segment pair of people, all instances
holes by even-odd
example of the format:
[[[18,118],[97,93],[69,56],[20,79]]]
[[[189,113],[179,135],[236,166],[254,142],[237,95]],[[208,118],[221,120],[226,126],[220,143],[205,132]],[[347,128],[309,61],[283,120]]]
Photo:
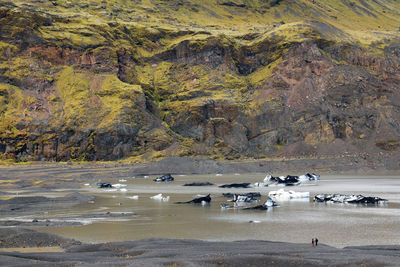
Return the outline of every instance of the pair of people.
[[[314,243],[316,247],[318,244],[318,238],[314,238],[316,239],[312,238],[312,245],[314,248]]]

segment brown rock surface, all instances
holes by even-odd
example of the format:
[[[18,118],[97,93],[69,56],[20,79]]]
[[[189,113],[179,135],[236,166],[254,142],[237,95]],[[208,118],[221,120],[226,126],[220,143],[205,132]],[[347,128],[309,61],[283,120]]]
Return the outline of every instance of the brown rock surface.
[[[400,81],[400,39],[397,33],[368,32],[375,40],[368,43],[359,38],[358,32],[317,20],[271,23],[261,30],[254,27],[253,32],[239,35],[232,29],[211,27],[184,29],[177,24],[168,28],[163,25],[147,25],[145,17],[136,17],[144,24],[130,24],[123,5],[117,8],[93,2],[82,7],[82,14],[91,14],[102,22],[72,12],[79,6],[74,2],[53,1],[51,5],[42,1],[15,4],[4,1],[0,14],[0,113],[0,156],[18,161],[35,160],[114,160],[128,158],[133,161],[153,160],[174,156],[203,156],[220,159],[291,157],[340,157],[345,153],[391,156],[400,149],[400,93],[398,85]],[[161,10],[179,14],[181,6],[189,7],[192,12],[198,12],[198,5],[191,1],[175,5],[153,1],[154,9],[139,9],[156,14]],[[269,13],[273,9],[282,16],[281,6],[287,7],[292,16],[299,17],[299,6],[289,1],[280,1],[270,5],[260,4],[261,11]],[[223,8],[239,14],[243,12],[254,12],[252,5],[224,3]],[[121,21],[113,19],[112,13],[119,14]],[[214,18],[223,18],[207,9]],[[321,5],[318,12],[327,11]],[[101,10],[109,11],[107,16]],[[351,5],[347,9],[357,8]]]

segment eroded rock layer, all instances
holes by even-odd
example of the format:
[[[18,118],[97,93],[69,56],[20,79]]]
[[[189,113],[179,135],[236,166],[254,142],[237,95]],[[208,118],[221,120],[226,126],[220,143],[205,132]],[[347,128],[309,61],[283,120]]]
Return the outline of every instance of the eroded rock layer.
[[[1,0],[0,13],[0,154],[2,158],[20,161],[31,160],[115,160],[125,158],[136,160],[154,159],[175,156],[204,156],[221,159],[289,157],[339,157],[344,154],[361,156],[365,159],[372,155],[391,155],[400,149],[400,35],[398,29],[400,4],[395,1],[363,1],[359,3],[333,0],[325,5],[317,1],[166,1],[87,1],[17,1],[9,2]]]

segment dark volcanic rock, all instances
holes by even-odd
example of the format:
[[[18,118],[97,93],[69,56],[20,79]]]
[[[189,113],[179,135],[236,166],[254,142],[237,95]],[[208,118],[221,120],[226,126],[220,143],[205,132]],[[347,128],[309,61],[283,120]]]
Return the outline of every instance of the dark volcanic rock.
[[[394,122],[400,121],[400,94],[398,88],[400,81],[400,54],[399,37],[390,24],[391,38],[369,30],[376,40],[366,45],[344,27],[335,27],[329,15],[333,10],[307,2],[299,9],[293,1],[272,0],[251,2],[245,1],[223,0],[214,5],[228,9],[229,21],[236,21],[235,16],[268,13],[275,21],[261,30],[256,27],[249,32],[237,32],[234,26],[228,30],[224,24],[208,26],[195,24],[166,27],[141,22],[149,15],[133,16],[123,8],[94,3],[82,9],[83,17],[89,9],[91,15],[106,23],[74,28],[81,18],[70,19],[62,12],[73,13],[74,3],[63,4],[63,11],[54,9],[60,4],[53,1],[44,6],[42,1],[34,1],[27,6],[4,1],[0,13],[0,68],[0,112],[3,117],[3,127],[0,132],[0,157],[17,161],[40,160],[114,160],[130,157],[144,161],[176,156],[197,157],[201,156],[230,160],[245,158],[339,158],[347,154],[366,160],[392,156],[400,150],[399,124]],[[181,14],[180,9],[192,12],[205,12],[219,20],[225,21],[211,6],[207,7],[187,1],[162,1],[154,4],[158,8],[143,8],[143,12],[151,12],[151,17],[161,14]],[[360,6],[354,3],[343,6],[346,10],[343,21],[353,18],[345,14],[358,15],[360,10],[369,15],[357,17],[363,20],[369,16],[376,18],[378,12],[369,5]],[[280,12],[286,13],[284,17],[293,17],[302,23],[284,24]],[[397,10],[397,2],[384,11]],[[224,29],[224,34],[215,34],[215,28]],[[124,18],[117,22],[112,18],[117,14]],[[68,37],[60,37],[59,32],[65,32]],[[393,164],[391,168],[400,169],[399,164]],[[129,19],[135,19],[135,27],[130,23]],[[303,10],[313,10],[305,15]],[[170,18],[177,22],[183,20]]]

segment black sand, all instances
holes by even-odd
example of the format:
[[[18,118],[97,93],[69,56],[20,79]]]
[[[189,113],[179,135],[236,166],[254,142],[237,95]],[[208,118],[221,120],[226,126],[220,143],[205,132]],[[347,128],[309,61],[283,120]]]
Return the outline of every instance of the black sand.
[[[13,247],[31,244],[47,246],[51,245],[64,247],[65,252],[42,252],[38,253],[0,252],[0,266],[139,266],[397,266],[400,261],[400,246],[381,246],[351,247],[340,249],[321,244],[314,248],[309,244],[300,244],[262,241],[210,242],[195,240],[167,239],[150,239],[135,241],[98,244],[84,244],[52,235],[25,230],[18,230],[19,233],[12,233],[8,230],[0,229],[0,236],[3,240],[6,235],[16,240],[8,244]]]

